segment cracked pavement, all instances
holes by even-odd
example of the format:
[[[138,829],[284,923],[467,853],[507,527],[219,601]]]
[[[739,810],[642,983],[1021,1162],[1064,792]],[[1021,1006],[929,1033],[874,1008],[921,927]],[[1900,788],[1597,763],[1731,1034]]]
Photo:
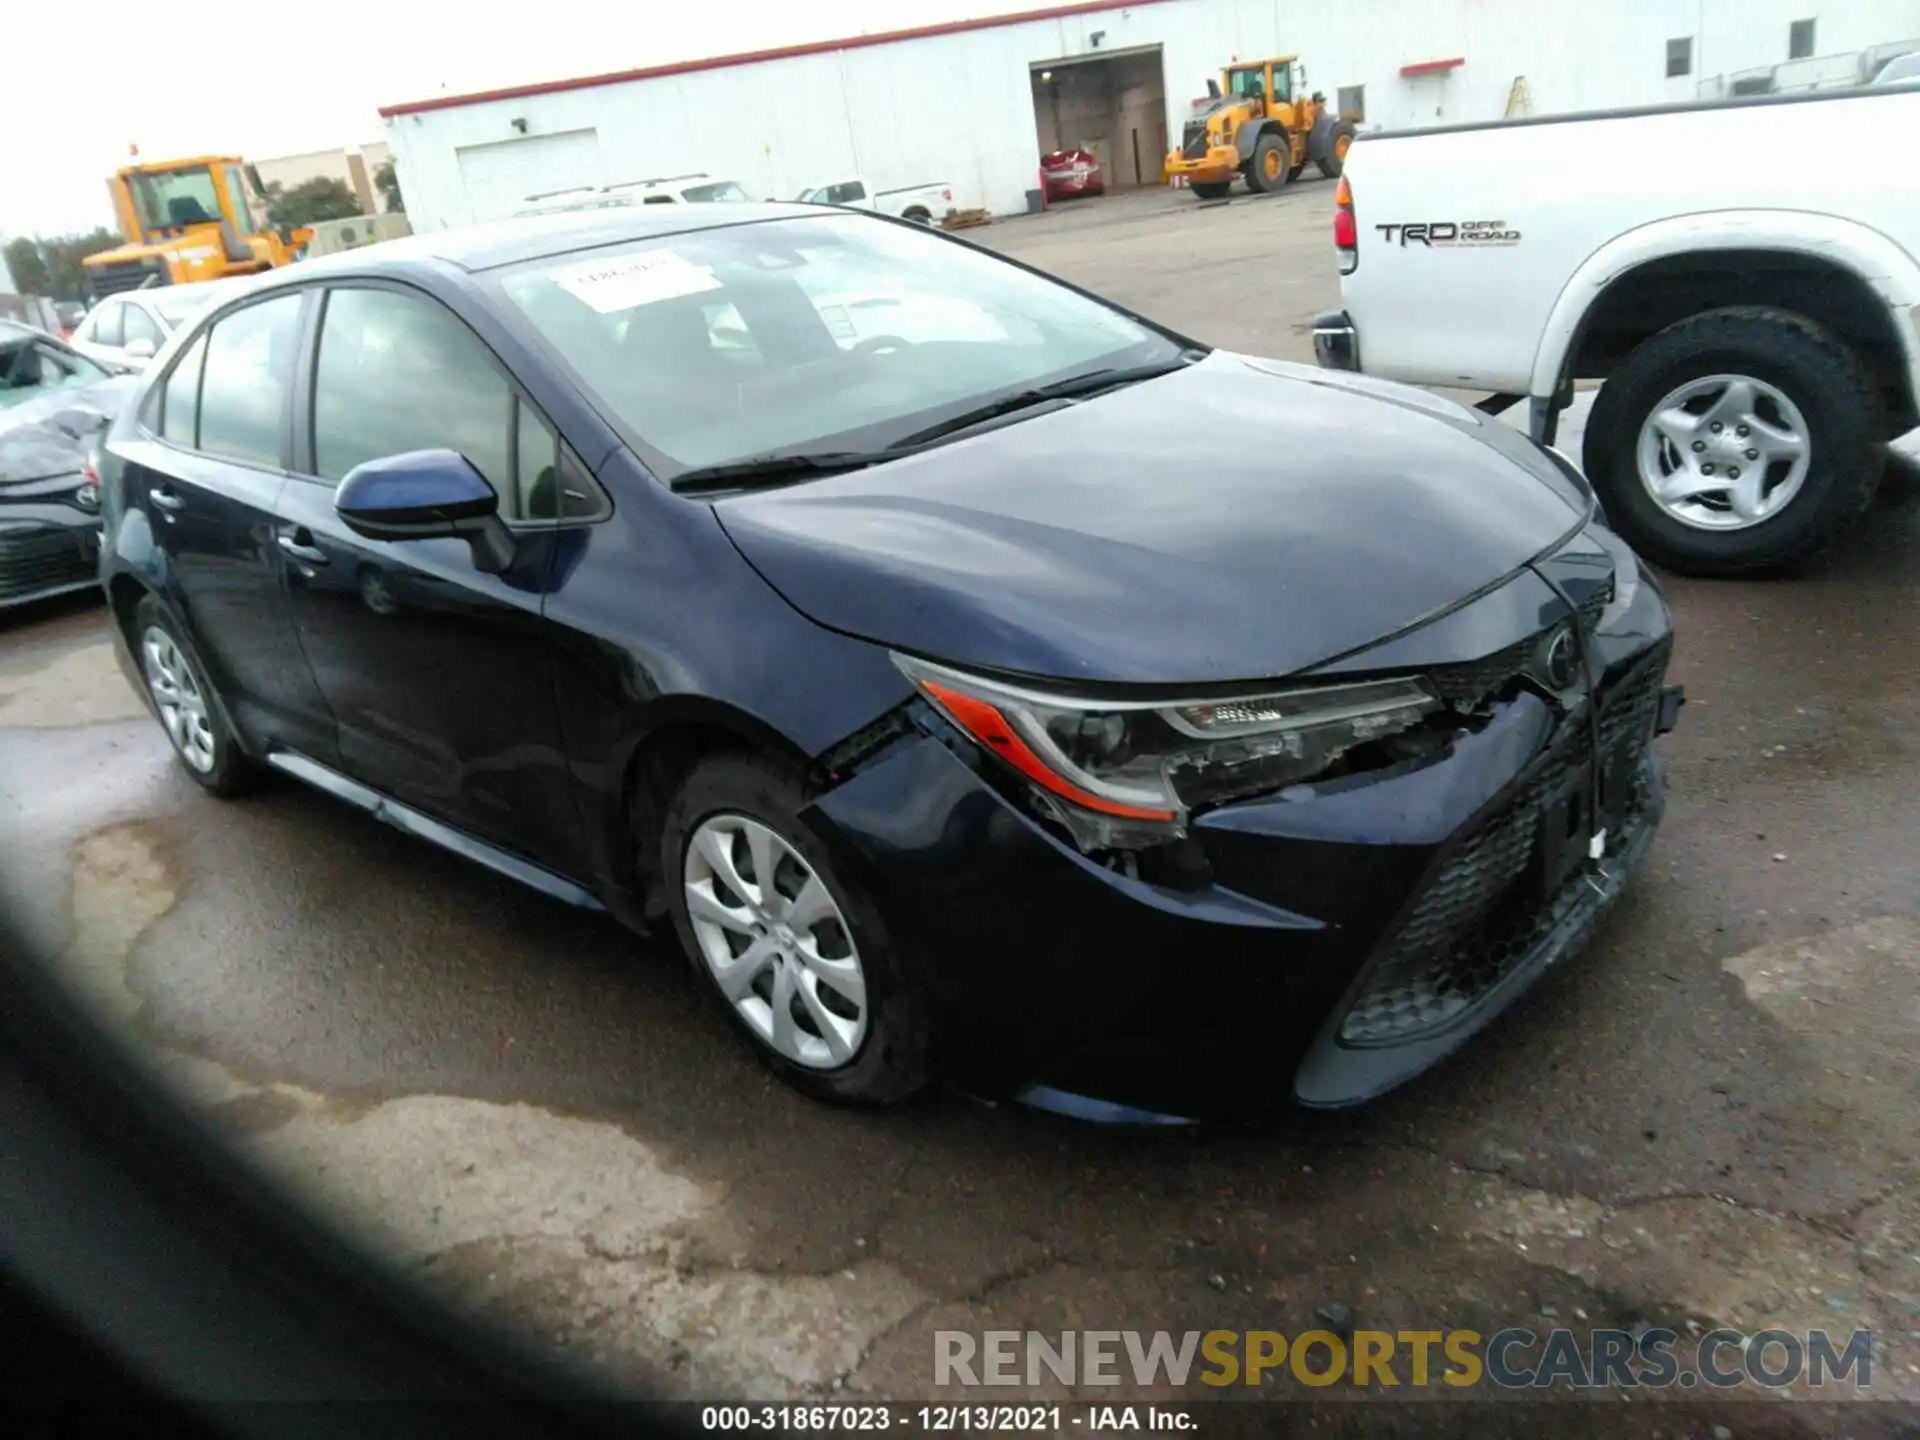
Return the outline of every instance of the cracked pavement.
[[[1920,480],[1896,470],[1866,527],[1795,581],[1671,585],[1688,709],[1664,745],[1674,793],[1653,857],[1586,957],[1565,967],[1452,1063],[1365,1111],[1203,1131],[1109,1132],[947,1096],[889,1116],[831,1112],[783,1091],[703,1005],[669,948],[544,900],[288,782],[232,805],[207,800],[184,778],[112,663],[102,617],[84,598],[0,616],[0,886],[52,962],[213,1127],[431,1289],[637,1387],[703,1397],[931,1397],[936,1329],[1307,1329],[1332,1304],[1365,1329],[1585,1325],[1874,1330],[1875,1394],[1920,1402],[1920,783]],[[1283,199],[1200,213],[1132,202],[974,233],[1218,344],[1303,360],[1306,318],[1335,298],[1321,192],[1305,186]],[[1729,1433],[1859,1434],[1905,1407],[1769,1405],[1741,1392]],[[1648,1434],[1636,1407],[1591,1405],[1571,1433]],[[1325,1395],[1290,1414],[1328,1434],[1362,1423]],[[1227,438],[1195,438],[1198,462],[1232,463]],[[1197,272],[1182,261],[1204,233],[1216,262]]]

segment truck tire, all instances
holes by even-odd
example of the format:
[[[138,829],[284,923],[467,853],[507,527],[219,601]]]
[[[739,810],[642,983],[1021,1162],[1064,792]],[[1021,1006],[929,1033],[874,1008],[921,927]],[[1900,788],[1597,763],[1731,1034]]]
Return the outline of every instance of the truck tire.
[[[1884,400],[1847,342],[1801,314],[1771,307],[1741,306],[1708,311],[1679,321],[1642,343],[1609,377],[1597,396],[1585,431],[1584,464],[1613,527],[1644,557],[1681,574],[1726,577],[1778,572],[1827,545],[1868,506],[1885,464]]]
[[[1352,121],[1338,120],[1332,125],[1328,137],[1328,153],[1316,162],[1321,173],[1325,178],[1336,179],[1343,173],[1345,155],[1357,131]]]
[[[932,221],[931,212],[924,207],[916,205],[907,208],[903,213],[903,218],[911,222],[924,225],[930,225]]]
[[[1260,136],[1248,161],[1245,172],[1249,190],[1254,193],[1274,193],[1283,188],[1291,177],[1292,163],[1289,143],[1284,135],[1274,131],[1268,131]]]
[[[1192,182],[1188,187],[1196,197],[1202,200],[1211,200],[1225,197],[1230,189],[1230,182]]]

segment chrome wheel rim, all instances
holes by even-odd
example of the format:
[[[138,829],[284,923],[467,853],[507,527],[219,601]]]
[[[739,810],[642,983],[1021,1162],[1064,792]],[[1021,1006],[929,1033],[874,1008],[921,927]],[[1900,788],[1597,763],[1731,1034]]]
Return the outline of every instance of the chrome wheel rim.
[[[702,959],[722,994],[764,1044],[785,1059],[810,1069],[834,1069],[851,1062],[868,1032],[866,980],[849,924],[821,877],[796,849],[765,824],[739,814],[720,814],[704,820],[695,831],[683,861],[683,883],[690,924]]]
[[[1804,414],[1782,390],[1754,376],[1719,374],[1697,378],[1670,391],[1651,410],[1641,428],[1637,446],[1637,468],[1644,488],[1662,512],[1683,524],[1704,530],[1735,531],[1758,525],[1780,513],[1804,488],[1813,448]]]
[[[209,773],[214,766],[215,744],[206,698],[185,657],[169,632],[157,626],[147,627],[141,642],[147,685],[159,717],[177,753],[194,771]]]

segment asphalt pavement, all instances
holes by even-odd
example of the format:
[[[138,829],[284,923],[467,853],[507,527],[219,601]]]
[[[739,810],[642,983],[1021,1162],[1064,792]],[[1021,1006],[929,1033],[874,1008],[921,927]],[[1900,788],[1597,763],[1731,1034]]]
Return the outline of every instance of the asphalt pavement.
[[[948,1095],[880,1117],[826,1110],[777,1086],[700,1000],[674,951],[525,891],[290,782],[233,804],[209,800],[185,779],[111,661],[103,614],[84,598],[0,615],[0,896],[72,981],[207,1121],[428,1287],[635,1385],[706,1396],[933,1397],[933,1332],[943,1329],[1304,1329],[1327,1323],[1384,1330],[1611,1324],[1875,1331],[1875,1394],[1920,1401],[1920,842],[1920,483],[1896,468],[1866,525],[1794,579],[1760,583],[1669,581],[1688,707],[1663,747],[1673,796],[1653,857],[1595,943],[1451,1063],[1368,1109],[1248,1128],[1113,1132]],[[1325,224],[1332,186],[1305,182],[1278,198],[1205,207],[1172,193],[1088,203],[971,234],[1218,345],[1308,360],[1308,320],[1338,298]],[[1713,1413],[1729,1433],[1860,1433],[1863,1413],[1750,1403]],[[1321,1396],[1285,1412],[1290,1428],[1367,1429],[1366,1413]],[[1638,1409],[1594,1404],[1555,1433],[1648,1434]],[[1194,472],[1236,463],[1239,436],[1194,434]],[[1415,1426],[1487,1433],[1487,1421],[1441,1408]],[[1067,1395],[1048,1383],[991,1397]]]

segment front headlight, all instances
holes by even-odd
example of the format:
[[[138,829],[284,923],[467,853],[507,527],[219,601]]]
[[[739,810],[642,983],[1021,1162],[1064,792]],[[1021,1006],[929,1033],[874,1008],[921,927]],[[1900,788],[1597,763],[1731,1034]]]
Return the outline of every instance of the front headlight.
[[[1234,796],[1272,790],[1326,773],[1347,752],[1411,728],[1441,705],[1437,696],[1418,679],[1392,679],[1306,686],[1226,698],[1185,701],[1110,701],[1059,695],[996,681],[896,653],[894,662],[949,721],[1032,784],[1044,807],[1088,847],[1153,844],[1183,833],[1189,811]]]

